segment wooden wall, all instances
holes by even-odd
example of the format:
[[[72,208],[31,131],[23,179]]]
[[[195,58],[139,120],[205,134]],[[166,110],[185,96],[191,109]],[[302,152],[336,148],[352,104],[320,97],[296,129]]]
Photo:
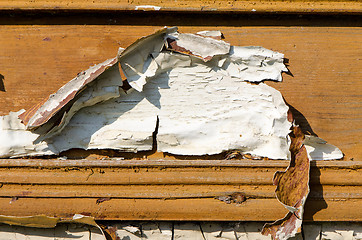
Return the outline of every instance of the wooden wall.
[[[317,177],[314,183],[315,204],[309,204],[318,210],[307,213],[307,220],[362,220],[362,215],[354,208],[361,205],[361,181],[359,176],[362,163],[362,66],[361,62],[362,46],[362,4],[358,1],[200,1],[96,1],[90,2],[81,0],[60,2],[48,1],[1,1],[0,7],[0,115],[28,108],[55,91],[78,73],[92,65],[115,56],[119,47],[126,47],[138,38],[149,34],[165,26],[178,26],[180,32],[194,32],[202,30],[222,30],[226,40],[233,45],[257,45],[284,53],[289,60],[289,68],[293,76],[284,74],[284,81],[280,83],[267,83],[282,92],[285,100],[302,114],[317,135],[340,148],[346,156],[342,162],[335,161],[314,164],[312,168]],[[107,167],[103,165],[79,166],[77,162],[67,167],[64,162],[54,160],[55,166],[45,166],[43,170],[25,160],[20,160],[13,166],[14,160],[1,160],[1,177],[0,198],[1,214],[13,215],[49,213],[53,215],[68,217],[79,210],[105,219],[212,220],[273,220],[287,213],[273,196],[272,176],[274,170],[286,168],[287,163],[272,160],[265,166],[252,167],[253,178],[265,180],[244,182],[241,178],[249,163],[242,162],[231,167],[224,163],[204,162],[194,168],[172,167],[177,161],[168,163],[167,167],[162,166],[150,167],[156,172],[149,181],[126,184],[126,180],[119,179],[111,172],[129,172],[125,175],[139,170],[136,165]],[[246,190],[251,197],[247,205],[237,208],[214,199],[214,195],[236,189]],[[112,175],[89,184],[87,176],[91,179],[102,171]],[[160,11],[134,10],[139,5],[161,6]],[[96,199],[110,196],[113,200],[97,205]],[[154,193],[145,198],[136,193],[148,189]],[[221,175],[216,174],[214,182],[207,177],[215,175],[215,165],[219,164]],[[140,169],[147,175],[148,163],[143,162]],[[174,189],[175,196],[171,194],[170,200],[165,201],[169,189]],[[15,195],[21,198],[9,207],[9,202]],[[204,176],[195,182],[183,183],[198,176]],[[187,172],[177,182],[177,172]],[[199,191],[209,191],[209,196],[197,195]],[[154,182],[152,178],[159,179],[162,174],[165,182]],[[96,185],[106,180],[100,192]],[[233,183],[228,174],[239,177]],[[66,209],[59,207],[65,202],[70,207]],[[170,185],[174,188],[162,188],[157,185]],[[37,174],[45,174],[44,178],[36,179]],[[214,215],[209,212],[216,208],[220,209]],[[46,182],[56,178],[60,182]],[[23,184],[28,185],[28,190],[24,191]],[[322,182],[323,176],[330,180]],[[195,193],[192,198],[185,195]],[[161,171],[169,171],[165,176]],[[66,173],[75,173],[70,177]]]

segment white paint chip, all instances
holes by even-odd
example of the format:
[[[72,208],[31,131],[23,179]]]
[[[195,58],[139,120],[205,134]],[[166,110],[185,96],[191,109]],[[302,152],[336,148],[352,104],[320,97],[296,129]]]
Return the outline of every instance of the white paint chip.
[[[196,33],[196,34],[206,37],[219,38],[221,39],[223,35],[222,35],[221,31],[217,30],[212,30],[210,31],[200,31]]]
[[[230,44],[223,41],[211,38],[193,34],[184,34],[176,32],[168,34],[165,38],[167,39],[168,47],[173,50],[179,52],[199,57],[205,61],[205,62],[211,60],[214,56],[221,55],[225,55],[229,53],[230,49]]]
[[[158,6],[148,5],[138,5],[140,6],[136,6],[135,9],[136,10],[141,10],[145,11],[150,10],[158,11],[162,8]]]

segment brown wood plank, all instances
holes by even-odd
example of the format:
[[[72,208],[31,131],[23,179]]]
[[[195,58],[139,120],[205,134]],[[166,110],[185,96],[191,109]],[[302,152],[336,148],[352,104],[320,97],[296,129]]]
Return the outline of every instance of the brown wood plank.
[[[226,26],[212,27],[194,26],[196,27],[181,26],[183,21],[179,20],[181,32],[194,32],[207,29],[220,29],[224,34],[227,41],[234,45],[258,45],[278,51],[283,52],[290,61],[290,69],[294,77],[284,75],[284,83],[268,83],[282,92],[287,102],[293,106],[304,115],[315,133],[330,143],[340,147],[345,154],[347,159],[361,160],[362,152],[362,143],[360,142],[362,121],[361,95],[362,91],[360,55],[362,48],[362,28],[358,27],[232,27]],[[0,92],[0,114],[6,114],[10,111],[16,111],[22,108],[28,109],[34,104],[55,91],[81,71],[108,58],[114,57],[119,46],[125,47],[140,37],[151,33],[163,26],[161,21],[160,26],[102,25],[44,25],[40,26],[4,25],[0,26],[2,56],[0,60],[1,68],[0,72],[4,77],[5,92]]]
[[[97,204],[95,198],[77,199],[43,198],[20,198],[17,200],[10,198],[0,198],[0,206],[2,206],[2,215],[24,216],[45,214],[48,216],[70,218],[76,213],[87,215],[91,215],[97,219],[112,220],[171,220],[226,221],[273,221],[284,216],[288,211],[275,199],[249,199],[241,204],[227,204],[219,200],[210,198],[200,199],[178,199],[174,200],[152,199],[113,199]],[[304,216],[306,221],[360,221],[362,218],[362,211],[356,211],[362,203],[361,199],[357,200],[339,201],[309,201]]]
[[[139,184],[143,185],[186,184],[265,184],[270,184],[274,173],[275,169],[270,170],[251,171],[249,170],[243,173],[242,169],[236,169],[225,171],[221,171],[209,169],[180,169],[172,171],[168,170],[146,169],[136,169],[122,170],[112,169],[108,170],[102,169],[88,169],[70,170],[64,169],[63,171],[45,170],[10,169],[0,170],[0,178],[2,183],[37,184],[55,184],[78,185],[83,184],[120,185],[130,185]],[[337,179],[329,179],[335,183]],[[353,181],[353,176],[350,176],[352,183]]]
[[[0,161],[0,214],[20,216],[44,214],[48,216],[54,216],[70,218],[75,213],[90,215],[98,219],[121,220],[216,220],[231,221],[236,220],[255,221],[270,221],[283,216],[287,212],[276,199],[271,179],[275,171],[284,170],[286,161],[249,161],[243,160],[217,161],[214,167],[211,160],[139,160],[49,160],[5,159]],[[355,210],[361,202],[361,162],[341,161],[324,161],[321,167],[312,165],[311,176],[311,189],[305,215],[307,220],[328,221],[358,221],[362,219],[360,212]],[[229,195],[234,192],[243,192],[247,197],[247,201],[239,205],[225,203],[213,198],[217,196]],[[35,167],[36,161],[43,162],[42,166]],[[16,166],[10,166],[13,160]],[[96,203],[98,199],[105,202]]]
[[[219,167],[215,168],[183,168],[179,169],[159,167],[161,168],[135,168],[123,169],[89,168],[85,169],[79,168],[66,168],[57,170],[53,169],[26,169],[20,168],[16,169],[0,169],[0,183],[7,184],[45,184],[86,185],[93,184],[112,185],[146,185],[183,184],[187,185],[192,184],[209,185],[218,184],[245,185],[270,185],[275,171],[284,171],[284,168],[223,168]],[[358,186],[362,186],[361,169],[343,169],[323,168],[325,169],[312,168],[311,173],[311,184]]]
[[[230,195],[235,192],[242,192],[248,198],[266,198],[275,199],[275,194],[274,192],[276,187],[272,185],[190,185],[81,185],[60,185],[8,184],[4,184],[0,189],[0,197],[39,198],[107,198],[138,199],[178,199],[201,198],[213,198],[213,197]],[[335,186],[327,185],[323,186],[323,191],[319,191],[319,186],[312,185],[309,199],[341,200],[362,199],[362,186]]]
[[[192,198],[212,198],[212,197],[228,195],[234,192],[243,192],[248,196],[254,198],[275,198],[274,190],[275,186],[229,185],[146,185],[85,185],[81,186],[73,185],[31,185],[5,184],[0,189],[0,197],[7,197],[14,196],[31,198],[38,197],[42,197],[52,198],[56,197],[67,198],[106,198],[147,199]],[[358,197],[355,193],[351,193],[351,195]]]
[[[239,12],[246,12],[250,13],[257,12],[269,12],[320,13],[360,13],[362,10],[362,6],[361,2],[354,0],[335,1],[317,0],[311,0],[307,1],[303,0],[295,1],[290,0],[284,1],[246,0],[240,1],[218,0],[214,1],[208,0],[165,1],[157,0],[110,0],[105,2],[100,0],[90,1],[81,0],[65,1],[56,1],[42,0],[38,1],[24,0],[18,0],[12,1],[0,0],[0,9],[4,9],[15,10],[19,9],[24,10],[96,10],[124,10],[157,11],[186,11],[190,12],[195,11],[214,11],[222,12],[226,11]],[[154,6],[156,7],[141,7],[146,5]]]

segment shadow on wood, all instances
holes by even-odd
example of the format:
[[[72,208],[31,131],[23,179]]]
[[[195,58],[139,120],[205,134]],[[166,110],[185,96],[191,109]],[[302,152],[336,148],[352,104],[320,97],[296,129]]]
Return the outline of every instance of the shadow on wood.
[[[5,92],[6,92],[4,82],[4,77],[1,73],[0,76],[0,91]]]
[[[296,124],[299,125],[303,133],[309,135],[318,136],[313,130],[305,116],[302,113],[292,106],[284,99],[285,102],[289,108],[292,113],[294,119]]]
[[[314,215],[318,212],[328,207],[328,205],[323,196],[323,187],[321,183],[320,182],[321,171],[320,170],[316,165],[316,161],[311,161],[310,179],[314,178],[313,179],[313,186],[310,185],[310,191],[309,196],[313,195],[314,196],[318,196],[318,201],[314,201],[317,200],[311,201],[311,197],[308,197],[304,208],[305,210],[304,215],[304,219],[307,221],[314,221]],[[312,182],[311,180],[310,183]]]

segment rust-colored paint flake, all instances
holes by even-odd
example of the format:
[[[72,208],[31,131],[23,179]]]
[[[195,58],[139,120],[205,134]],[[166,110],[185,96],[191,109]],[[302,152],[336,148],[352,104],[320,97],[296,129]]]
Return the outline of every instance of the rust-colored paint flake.
[[[293,131],[290,135],[291,141],[290,149],[291,155],[291,162],[289,168],[284,172],[276,172],[274,176],[273,183],[275,185],[277,185],[276,194],[279,200],[285,205],[293,207],[297,205],[304,196],[308,194],[309,190],[309,160],[307,156],[307,151],[303,145],[304,135],[299,127],[293,127]]]
[[[293,235],[293,233],[299,233],[301,230],[300,226],[298,226],[297,222],[301,220],[299,219],[298,219],[296,215],[291,212],[289,212],[284,218],[276,221],[272,223],[269,223],[265,224],[262,230],[262,234],[265,235],[271,235],[273,239],[287,239]]]
[[[285,172],[276,172],[273,179],[273,184],[277,186],[276,193],[277,198],[290,212],[282,219],[270,224],[266,224],[261,232],[266,235],[269,234],[276,240],[288,239],[290,237],[295,236],[295,234],[300,232],[300,228],[302,223],[304,204],[309,192],[309,177],[310,163],[308,158],[306,149],[303,143],[305,137],[299,126],[294,126],[291,133],[289,135],[291,139],[290,151],[291,153],[291,161],[289,166]]]
[[[106,239],[107,240],[120,240],[120,239],[117,235],[117,227],[115,226],[108,226],[103,224],[99,224],[99,226],[102,230]]]

